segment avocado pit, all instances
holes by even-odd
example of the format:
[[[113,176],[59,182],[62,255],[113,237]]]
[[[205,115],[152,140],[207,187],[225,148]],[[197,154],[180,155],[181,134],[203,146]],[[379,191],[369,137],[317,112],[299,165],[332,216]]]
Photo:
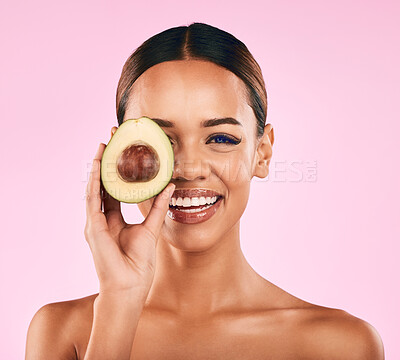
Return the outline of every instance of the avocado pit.
[[[155,178],[160,170],[160,160],[158,154],[152,146],[142,141],[137,141],[124,149],[119,156],[117,160],[117,171],[119,176],[126,182],[146,182]]]

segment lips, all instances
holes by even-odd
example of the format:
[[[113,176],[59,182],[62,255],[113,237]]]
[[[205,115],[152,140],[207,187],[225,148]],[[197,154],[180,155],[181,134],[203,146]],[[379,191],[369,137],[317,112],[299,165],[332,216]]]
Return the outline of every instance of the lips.
[[[195,224],[203,222],[208,220],[216,213],[220,206],[222,202],[223,196],[218,192],[214,190],[206,189],[176,189],[173,194],[171,198],[211,198],[216,197],[215,203],[196,206],[174,206],[170,205],[167,215],[173,220],[185,224]]]

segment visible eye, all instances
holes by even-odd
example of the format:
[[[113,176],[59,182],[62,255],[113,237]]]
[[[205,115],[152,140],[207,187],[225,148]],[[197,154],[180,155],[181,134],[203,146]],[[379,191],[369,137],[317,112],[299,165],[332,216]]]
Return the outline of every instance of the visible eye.
[[[170,141],[170,142],[173,146],[174,143],[172,139],[168,136],[167,136]]]
[[[225,134],[216,134],[218,135],[211,136],[206,143],[208,143],[213,142],[209,140],[215,140],[214,143],[218,143],[232,145],[236,145],[240,143],[242,139],[238,139],[232,136],[229,136]]]

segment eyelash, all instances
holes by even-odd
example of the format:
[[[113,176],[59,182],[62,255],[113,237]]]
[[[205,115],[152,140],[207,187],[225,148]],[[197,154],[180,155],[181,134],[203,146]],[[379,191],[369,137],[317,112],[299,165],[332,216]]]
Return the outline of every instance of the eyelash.
[[[243,139],[238,139],[234,137],[226,135],[227,134],[218,134],[211,136],[206,143],[208,144],[210,139],[211,140],[218,138],[223,138],[228,141],[220,142],[215,142],[213,143],[219,144],[234,145],[238,145],[241,141]],[[169,137],[171,144],[173,144],[173,142],[171,138]]]
[[[207,142],[207,144],[210,139],[222,138],[226,140],[228,140],[228,142],[216,142],[214,143],[220,144],[237,145],[241,142],[241,139],[238,139],[234,137],[226,135],[227,134],[217,134],[212,136],[211,136]]]

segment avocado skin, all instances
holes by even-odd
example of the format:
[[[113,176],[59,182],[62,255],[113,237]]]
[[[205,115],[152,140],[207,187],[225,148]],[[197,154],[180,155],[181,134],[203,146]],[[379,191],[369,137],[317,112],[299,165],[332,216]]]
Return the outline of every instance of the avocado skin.
[[[128,119],[122,123],[112,137],[104,150],[101,162],[101,183],[104,189],[110,196],[118,201],[126,203],[140,203],[153,197],[163,191],[170,181],[172,177],[174,165],[174,154],[172,146],[168,137],[160,126],[149,117],[143,117],[135,119]],[[136,141],[147,141],[156,150],[160,160],[160,173],[155,178],[148,182],[127,183],[123,181],[117,173],[116,166],[116,160],[123,149]],[[129,141],[123,142],[125,133],[129,134]],[[132,196],[126,196],[126,192],[130,192]],[[125,196],[119,196],[122,192]],[[162,179],[163,173],[166,176]],[[107,170],[111,166],[112,170]]]

